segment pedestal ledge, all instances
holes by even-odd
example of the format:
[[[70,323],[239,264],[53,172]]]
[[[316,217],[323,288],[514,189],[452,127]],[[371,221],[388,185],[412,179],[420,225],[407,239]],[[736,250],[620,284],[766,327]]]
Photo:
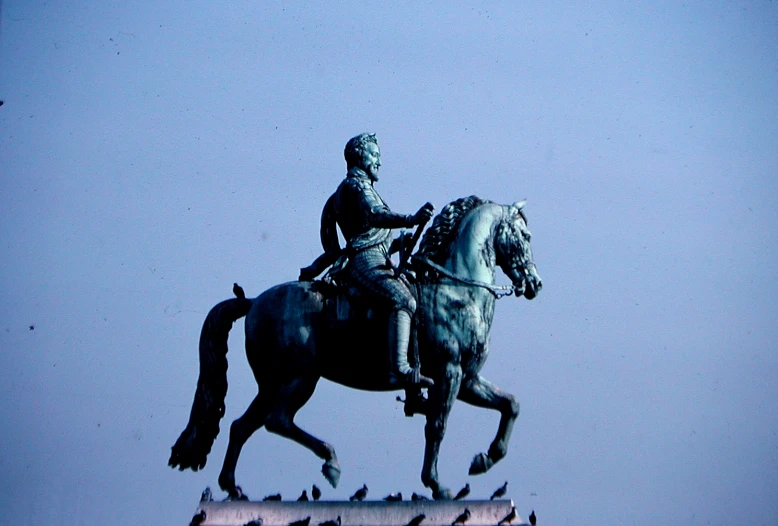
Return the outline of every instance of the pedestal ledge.
[[[198,526],[242,526],[259,523],[263,526],[287,526],[310,517],[309,526],[317,526],[328,521],[336,521],[339,516],[341,526],[405,526],[414,521],[412,526],[451,526],[466,510],[470,512],[463,526],[520,526],[524,523],[517,513],[510,519],[514,505],[512,500],[466,500],[462,501],[410,501],[394,502],[374,501],[356,502],[338,501],[280,502],[276,501],[256,502],[247,501],[201,502],[195,513],[205,512],[205,518]]]

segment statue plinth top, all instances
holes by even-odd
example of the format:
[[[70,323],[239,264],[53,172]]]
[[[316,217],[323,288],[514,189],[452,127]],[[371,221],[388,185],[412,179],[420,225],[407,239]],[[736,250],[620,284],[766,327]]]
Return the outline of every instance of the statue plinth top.
[[[201,502],[197,512],[205,511],[205,517],[199,526],[241,526],[259,524],[263,526],[288,526],[296,523],[301,526],[307,522],[308,526],[327,524],[337,525],[339,516],[341,526],[405,526],[411,524],[415,526],[449,526],[455,523],[465,526],[488,526],[505,525],[518,526],[524,523],[516,512],[512,500],[468,500],[464,501],[407,501],[395,502],[373,501],[352,502],[346,501],[289,502],[277,501],[256,502],[246,501]],[[462,523],[463,514],[467,517]],[[511,520],[504,520],[512,515]]]

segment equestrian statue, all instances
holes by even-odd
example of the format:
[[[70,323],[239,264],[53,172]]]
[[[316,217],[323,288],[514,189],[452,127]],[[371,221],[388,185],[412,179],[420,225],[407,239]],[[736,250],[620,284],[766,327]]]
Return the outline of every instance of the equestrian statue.
[[[511,295],[533,299],[543,286],[533,261],[523,201],[506,206],[473,196],[457,199],[444,207],[421,238],[422,231],[435,210],[429,202],[412,215],[393,213],[375,190],[381,162],[375,134],[360,134],[346,144],[347,175],[323,208],[320,234],[324,253],[300,272],[299,280],[274,286],[253,299],[246,298],[242,288],[234,285],[235,296],[212,307],[204,322],[199,342],[200,374],[188,424],[173,447],[169,466],[195,470],[204,467],[224,415],[227,386],[227,339],[233,323],[245,315],[246,355],[258,385],[258,393],[244,414],[233,422],[218,485],[233,498],[239,497],[234,474],[241,449],[250,436],[261,427],[302,444],[323,460],[322,475],[336,488],[341,470],[333,447],[294,424],[295,413],[311,398],[320,377],[357,389],[375,391],[406,390],[405,414],[424,414],[426,443],[421,478],[437,500],[453,499],[453,493],[438,481],[437,460],[450,409],[457,399],[479,407],[497,410],[501,415],[497,433],[487,451],[476,454],[468,471],[471,475],[484,473],[504,457],[520,405],[514,396],[497,388],[479,374],[489,354],[489,339],[496,299]],[[416,227],[415,233],[392,238],[392,229]],[[512,285],[496,285],[497,267],[508,277]],[[346,247],[339,246],[338,230],[346,241]],[[396,265],[390,257],[398,251],[400,260]],[[421,237],[419,250],[410,254]]]

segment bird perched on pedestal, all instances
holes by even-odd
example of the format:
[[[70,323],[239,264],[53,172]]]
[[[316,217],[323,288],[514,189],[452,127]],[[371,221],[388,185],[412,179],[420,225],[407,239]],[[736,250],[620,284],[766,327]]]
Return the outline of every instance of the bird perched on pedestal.
[[[383,500],[390,502],[395,502],[404,500],[401,492],[395,492],[397,493],[392,493],[386,496]]]
[[[315,484],[312,486],[312,490],[311,495],[314,501],[318,501],[321,496],[321,491]]]
[[[339,515],[336,520],[331,520],[320,523],[319,526],[341,526],[341,516]]]
[[[470,487],[469,483],[465,483],[467,484],[458,492],[454,498],[454,500],[461,500],[468,496],[470,493]]]
[[[243,490],[244,489],[239,486],[235,486],[235,491],[239,492],[237,497],[235,497],[235,500],[249,500],[249,496],[244,493],[243,494]]]
[[[512,510],[504,517],[504,518],[499,521],[498,526],[502,526],[510,524],[512,521],[516,519],[517,515],[517,511],[515,507],[515,506],[510,509]]]
[[[414,492],[413,494],[412,492],[411,500],[414,501],[427,501],[430,499],[424,495],[420,495]]]
[[[201,497],[200,502],[209,502],[213,501],[213,497],[212,492],[210,487],[208,485],[202,493]]]
[[[362,488],[358,489],[355,494],[350,497],[349,500],[352,501],[362,501],[366,498],[368,491],[368,487],[364,483],[362,487]]]
[[[528,518],[531,525],[532,526],[536,526],[536,516],[534,510],[532,510]]]
[[[469,509],[465,508],[464,512],[457,517],[451,524],[451,526],[462,525],[463,525],[470,519],[471,515],[471,513]]]
[[[490,500],[493,500],[497,498],[500,498],[506,495],[507,491],[508,483],[507,481],[500,487],[491,495]]]
[[[276,494],[269,495],[263,498],[263,501],[281,501],[282,497],[280,493]]]
[[[236,486],[235,491],[236,489],[236,494],[235,496],[229,495],[223,500],[226,501],[232,501],[236,500],[241,501],[247,501],[249,500],[248,496],[244,494],[242,489],[240,486]]]
[[[308,501],[309,499],[307,494],[307,490],[303,490],[301,495],[298,497],[297,501]]]
[[[204,522],[206,518],[206,514],[205,510],[201,510],[196,514],[194,515],[190,523],[190,526],[198,526],[203,522]]]

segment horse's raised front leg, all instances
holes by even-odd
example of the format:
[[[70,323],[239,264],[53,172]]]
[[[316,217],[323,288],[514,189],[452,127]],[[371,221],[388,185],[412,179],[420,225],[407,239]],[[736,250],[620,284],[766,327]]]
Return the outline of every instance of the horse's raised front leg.
[[[296,413],[312,396],[319,378],[318,376],[295,378],[280,388],[279,395],[276,403],[266,421],[265,426],[268,431],[295,441],[309,449],[319,457],[326,460],[322,467],[322,472],[327,481],[335,488],[339,481],[341,471],[334,448],[329,444],[315,437],[298,427],[293,420]]]
[[[515,421],[519,414],[519,403],[513,395],[504,392],[483,378],[479,375],[464,382],[459,392],[458,398],[467,403],[479,407],[494,409],[500,411],[501,417],[497,433],[489,448],[488,453],[479,453],[474,457],[469,470],[469,474],[474,475],[484,473],[489,470],[492,466],[506,455],[507,448]]]
[[[437,462],[441,443],[445,432],[448,416],[459,391],[462,377],[462,370],[459,364],[448,363],[445,367],[443,375],[435,378],[435,385],[428,390],[429,402],[425,432],[426,445],[421,479],[424,485],[433,491],[433,497],[437,500],[449,500],[453,499],[453,493],[447,488],[440,485],[437,470]]]

